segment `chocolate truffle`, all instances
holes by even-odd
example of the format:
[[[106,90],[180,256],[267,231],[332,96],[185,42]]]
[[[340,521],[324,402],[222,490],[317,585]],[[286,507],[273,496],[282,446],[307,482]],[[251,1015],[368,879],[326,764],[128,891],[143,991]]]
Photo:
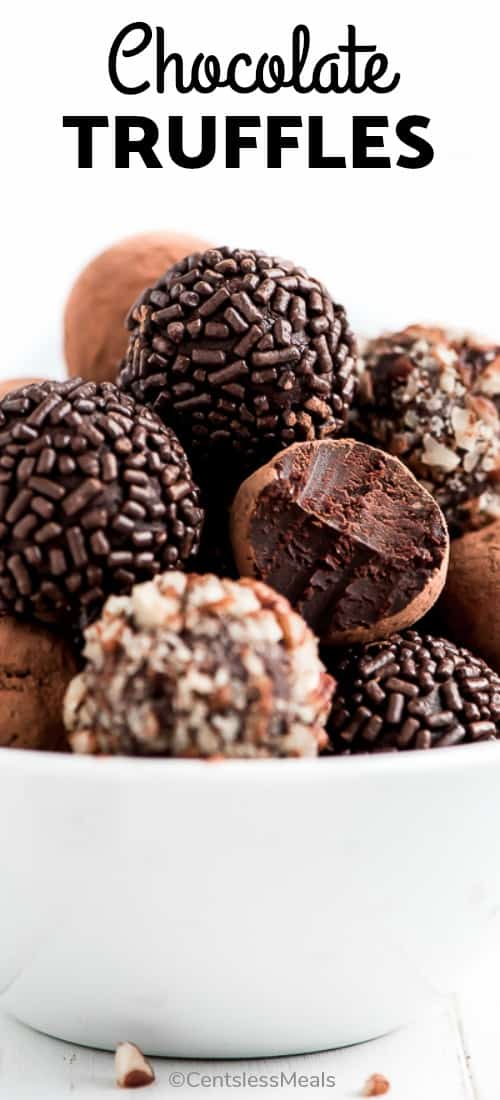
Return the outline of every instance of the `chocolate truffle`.
[[[484,389],[489,387],[487,372],[478,372],[477,377],[464,366],[463,359],[442,331],[413,326],[402,332],[383,336],[367,344],[361,370],[359,400],[353,419],[353,429],[364,438],[401,458],[438,501],[454,536],[471,527],[491,521],[499,507],[498,480],[500,473],[500,418],[496,406]]]
[[[188,451],[198,478],[221,491],[221,485],[236,485],[240,478],[292,442],[336,435],[343,429],[355,389],[354,340],[343,307],[333,303],[324,286],[292,263],[257,252],[224,247],[192,255],[173,267],[138,299],[129,316],[130,339],[126,362],[119,378],[123,389],[155,409],[176,431]]]
[[[466,644],[483,657],[500,674],[500,519],[478,532],[471,532],[452,543],[449,572],[442,596],[435,608],[444,632],[457,642]]]
[[[445,521],[435,501],[401,462],[377,449],[353,440],[328,440],[293,445],[244,482],[234,500],[231,517],[232,544],[238,571],[265,581],[287,597],[325,644],[339,645],[385,637],[416,622],[435,602],[445,582],[449,544]]]
[[[198,495],[184,451],[173,432],[165,427],[152,411],[142,408],[110,383],[95,383],[74,380],[31,385],[6,396],[0,404],[0,612],[12,612],[83,625],[98,613],[108,593],[129,591],[133,584],[168,568],[183,566],[197,550],[202,519]]]
[[[500,736],[500,677],[478,657],[446,640],[412,631],[407,631],[383,641],[353,648],[338,656],[332,651],[329,666],[338,684],[328,728],[332,751],[336,753],[376,752],[453,746],[465,742],[492,740]]]
[[[327,742],[324,729],[334,685],[318,657],[317,642],[302,619],[292,611],[287,601],[262,584],[171,572],[134,588],[130,597],[108,599],[101,618],[86,631],[86,668],[68,687],[64,709],[65,721],[73,751],[145,755],[243,758],[314,755]]]
[[[24,621],[4,615],[0,620],[0,747],[54,750],[66,747],[62,713],[63,698],[68,684],[78,669],[76,654],[69,643],[59,634],[40,623]]]
[[[70,375],[94,381],[116,380],[120,362],[126,351],[128,338],[124,320],[131,305],[143,289],[157,279],[164,270],[195,249],[207,247],[205,242],[191,236],[164,231],[141,234],[118,242],[94,258],[82,271],[72,288],[66,304],[64,316],[64,351]]]

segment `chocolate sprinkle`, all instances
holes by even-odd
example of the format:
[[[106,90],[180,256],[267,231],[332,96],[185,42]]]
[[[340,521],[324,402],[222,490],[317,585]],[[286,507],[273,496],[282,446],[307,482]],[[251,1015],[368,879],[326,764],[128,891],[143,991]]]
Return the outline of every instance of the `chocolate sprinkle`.
[[[500,677],[480,658],[444,639],[406,630],[384,641],[351,648],[337,659],[333,650],[328,653],[327,665],[339,684],[328,726],[332,753],[336,754],[392,751],[453,746],[461,743],[493,740],[500,737]]]
[[[336,435],[343,429],[355,389],[355,343],[343,307],[335,304],[321,284],[292,263],[257,252],[224,247],[192,255],[171,268],[132,308],[127,322],[131,333],[127,357],[120,375],[121,388],[155,409],[176,431],[189,452],[199,480],[213,478],[214,467],[233,483],[292,442]]]
[[[0,444],[2,456],[12,458],[12,465],[2,465],[0,492],[0,612],[31,614],[43,619],[67,619],[78,627],[84,625],[98,613],[108,594],[127,592],[135,580],[145,580],[166,569],[183,567],[197,551],[202,522],[198,491],[193,483],[187,457],[173,432],[162,424],[153,412],[139,406],[110,383],[97,384],[78,380],[32,384],[6,396],[0,404]]]

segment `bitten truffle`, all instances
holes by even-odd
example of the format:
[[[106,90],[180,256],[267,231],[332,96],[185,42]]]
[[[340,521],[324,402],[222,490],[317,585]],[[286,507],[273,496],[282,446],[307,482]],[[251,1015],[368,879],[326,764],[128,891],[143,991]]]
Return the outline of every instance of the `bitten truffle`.
[[[469,533],[452,543],[449,572],[443,594],[436,607],[436,613],[442,626],[443,631],[459,643],[464,643],[484,658],[500,674],[500,519],[482,530]]]
[[[33,385],[7,395],[0,404],[0,611],[83,625],[98,613],[108,593],[129,591],[133,584],[166,569],[185,565],[198,546],[202,515],[187,459],[177,437],[149,410],[139,407],[110,383],[95,384],[76,380]]]
[[[202,757],[254,757],[315,755],[326,742],[324,727],[334,686],[317,655],[317,642],[302,619],[292,611],[287,601],[262,584],[172,572],[133,589],[131,597],[109,598],[101,618],[86,631],[86,668],[68,687],[64,711],[71,746],[75,752]]]
[[[69,375],[92,381],[116,381],[119,365],[126,351],[128,337],[124,322],[131,305],[144,288],[152,284],[164,270],[195,249],[206,247],[206,243],[191,236],[164,231],[141,234],[118,242],[97,256],[84,268],[71,289],[64,312],[64,349]]]
[[[123,389],[155,409],[177,432],[188,451],[197,476],[211,484],[218,472],[217,493],[226,484],[236,485],[242,477],[292,442],[336,435],[343,429],[355,386],[355,342],[343,307],[335,304],[321,284],[292,263],[257,252],[224,247],[192,255],[172,268],[138,299],[129,316],[130,339],[126,362],[119,378]]]
[[[498,515],[500,508],[498,481],[500,474],[500,417],[491,392],[496,386],[496,374],[477,368],[473,370],[464,365],[464,357],[441,330],[412,326],[402,332],[383,336],[369,343],[365,351],[361,374],[358,405],[353,418],[353,429],[369,442],[374,443],[402,459],[435,497],[443,510],[453,536],[489,522]]]
[[[408,631],[372,645],[355,647],[338,657],[332,650],[329,668],[339,683],[328,727],[332,751],[337,753],[377,752],[454,746],[461,743],[494,740],[500,736],[500,677],[478,657],[444,639]]]
[[[231,516],[231,538],[238,572],[259,578],[286,596],[325,644],[337,645],[382,638],[417,621],[434,604],[445,582],[449,545],[445,520],[435,501],[401,462],[377,449],[353,440],[326,441],[293,445],[244,482],[234,499]]]
[[[56,750],[66,747],[65,735],[62,717],[62,705],[66,687],[78,669],[77,657],[69,642],[58,633],[37,622],[30,622],[4,615],[0,620],[0,746],[27,749]]]

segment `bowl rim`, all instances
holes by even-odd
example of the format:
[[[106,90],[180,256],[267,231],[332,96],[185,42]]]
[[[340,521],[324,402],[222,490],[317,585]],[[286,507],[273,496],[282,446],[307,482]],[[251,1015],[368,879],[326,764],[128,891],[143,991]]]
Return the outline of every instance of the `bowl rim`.
[[[279,784],[348,782],[363,778],[379,779],[425,777],[466,770],[475,772],[497,765],[500,770],[500,741],[470,743],[439,750],[421,750],[315,758],[241,760],[210,760],[127,756],[97,756],[5,747],[0,747],[0,777],[11,775],[50,777],[98,784],[103,782],[154,783],[176,780],[191,783],[248,785],[275,782]]]

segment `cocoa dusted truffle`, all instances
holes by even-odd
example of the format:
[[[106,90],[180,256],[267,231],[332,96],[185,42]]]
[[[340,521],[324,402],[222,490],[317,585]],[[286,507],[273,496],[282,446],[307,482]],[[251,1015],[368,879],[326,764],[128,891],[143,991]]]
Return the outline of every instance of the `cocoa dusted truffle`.
[[[9,616],[1,616],[0,621],[0,747],[45,750],[67,749],[62,716],[62,704],[67,685],[79,668],[77,656],[69,641],[56,631],[39,622],[22,620]]]
[[[222,484],[233,483],[292,442],[336,435],[343,429],[353,396],[355,343],[343,306],[335,305],[322,284],[292,263],[258,252],[224,247],[194,254],[177,264],[138,299],[129,316],[130,339],[126,363],[119,378],[122,388],[153,408],[177,431],[193,462],[196,475],[210,484],[219,472]]]
[[[208,246],[198,238],[169,231],[159,231],[136,235],[117,242],[91,260],[81,272],[70,291],[64,313],[64,349],[69,375],[91,381],[116,381],[120,363],[126,351],[128,340],[125,321],[130,305],[146,286],[150,285],[165,269],[196,249]]]
[[[376,752],[453,746],[461,743],[491,740],[500,737],[500,677],[478,657],[446,640],[407,630],[381,642],[355,647],[337,658],[332,651],[329,667],[339,683],[328,727],[332,751],[336,753]]]
[[[497,515],[500,507],[498,480],[500,473],[500,415],[492,399],[496,376],[478,368],[475,372],[465,366],[463,357],[442,330],[412,326],[402,332],[383,336],[369,343],[364,352],[358,406],[353,419],[354,429],[366,439],[401,458],[436,498],[444,512],[452,535],[489,522]]]
[[[445,520],[437,504],[400,461],[375,448],[352,440],[323,441],[293,445],[251,476],[239,489],[232,506],[231,531],[234,556],[240,573],[255,576],[285,594],[325,644],[338,645],[381,638],[413,624],[429,610],[444,585],[448,561],[449,541]]]
[[[315,755],[327,741],[324,729],[334,685],[318,657],[317,642],[302,619],[292,611],[287,601],[262,584],[171,572],[134,588],[130,597],[110,597],[100,619],[86,631],[86,668],[68,687],[64,711],[71,744],[75,752],[171,756],[255,758],[260,757]]]
[[[484,658],[500,674],[500,519],[480,530],[473,531],[454,541],[451,548],[450,565],[445,588],[436,607],[436,614],[444,632],[456,641],[467,645]]]
[[[139,407],[112,384],[74,381],[33,384],[6,396],[0,404],[0,611],[83,625],[98,613],[108,593],[129,591],[133,584],[166,569],[185,565],[198,546],[202,515],[187,459],[177,437],[149,410]]]

